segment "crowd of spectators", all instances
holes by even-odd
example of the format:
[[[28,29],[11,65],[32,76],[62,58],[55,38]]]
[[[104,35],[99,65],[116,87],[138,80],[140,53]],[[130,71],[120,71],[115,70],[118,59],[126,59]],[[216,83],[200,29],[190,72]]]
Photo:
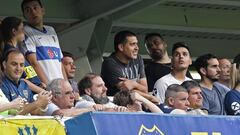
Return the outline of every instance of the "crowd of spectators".
[[[53,27],[44,25],[43,20],[45,10],[40,0],[23,0],[21,6],[23,16],[26,21],[25,26],[22,20],[16,17],[7,17],[2,20],[0,25],[1,49],[0,57],[1,65],[0,92],[0,115],[34,115],[49,116],[53,115],[70,116],[75,116],[86,112],[95,111],[120,112],[159,113],[194,115],[240,115],[240,54],[235,57],[232,64],[231,59],[223,58],[219,58],[210,53],[207,53],[200,56],[193,62],[191,56],[191,48],[185,42],[177,42],[172,46],[171,58],[168,54],[167,49],[167,41],[158,33],[150,33],[145,36],[145,45],[151,59],[151,61],[145,64],[142,58],[139,54],[139,48],[137,35],[130,31],[123,31],[117,32],[114,38],[114,52],[102,62],[101,74],[89,73],[79,80],[74,80],[75,74],[77,68],[74,63],[75,59],[71,53],[62,51],[60,47],[57,35]],[[200,75],[202,80],[194,80],[191,75],[189,69],[192,64]]]

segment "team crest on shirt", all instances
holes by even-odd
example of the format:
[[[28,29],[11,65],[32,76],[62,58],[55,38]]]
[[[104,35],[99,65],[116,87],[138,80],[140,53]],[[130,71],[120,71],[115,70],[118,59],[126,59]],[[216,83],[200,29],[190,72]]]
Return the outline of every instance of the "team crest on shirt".
[[[234,110],[235,111],[240,109],[240,104],[237,102],[233,102],[231,105],[232,110]]]
[[[28,97],[28,93],[29,95],[28,90],[23,90],[23,94],[27,99]]]
[[[54,58],[54,52],[50,49],[47,50],[47,51],[49,58],[52,58],[50,59]]]

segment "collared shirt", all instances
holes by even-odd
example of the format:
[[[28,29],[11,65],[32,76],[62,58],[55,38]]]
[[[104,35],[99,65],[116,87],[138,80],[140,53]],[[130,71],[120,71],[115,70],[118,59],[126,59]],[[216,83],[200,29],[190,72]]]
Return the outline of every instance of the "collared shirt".
[[[16,84],[13,82],[5,75],[2,79],[2,85],[1,83],[0,87],[5,95],[8,99],[10,101],[14,100],[15,99],[19,96],[21,96],[21,97],[26,99],[28,103],[29,102],[30,103],[34,101],[33,98],[33,94],[26,82],[22,80],[19,80],[18,84]]]

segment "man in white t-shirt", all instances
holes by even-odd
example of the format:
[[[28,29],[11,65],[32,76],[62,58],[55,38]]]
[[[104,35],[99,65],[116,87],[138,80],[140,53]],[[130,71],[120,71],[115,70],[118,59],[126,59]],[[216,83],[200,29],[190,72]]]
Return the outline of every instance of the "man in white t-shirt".
[[[192,63],[192,60],[191,60],[189,48],[185,43],[181,42],[178,42],[174,44],[172,50],[172,70],[170,74],[168,74],[157,80],[154,86],[153,95],[155,95],[159,100],[160,98],[160,103],[163,103],[165,99],[165,92],[168,86],[172,84],[180,84],[185,81],[190,80],[191,80],[190,78],[186,77],[186,75],[189,65],[193,64]]]
[[[46,84],[50,81],[56,78],[63,78],[65,77],[65,73],[62,67],[61,58],[62,60],[62,52],[59,43],[57,35],[53,27],[43,25],[43,17],[45,13],[45,10],[42,5],[40,0],[23,0],[21,6],[24,18],[27,20],[27,25],[24,27],[25,35],[24,45],[21,48],[25,55],[27,59],[34,69],[42,82]]]
[[[83,109],[78,109],[74,108],[74,93],[72,88],[69,82],[66,80],[59,78],[51,81],[48,85],[46,90],[49,91],[51,91],[53,96],[52,99],[52,103],[49,104],[46,113],[44,114],[49,116],[53,115],[70,116],[75,116],[81,114],[85,112],[93,111],[94,109],[91,107]]]

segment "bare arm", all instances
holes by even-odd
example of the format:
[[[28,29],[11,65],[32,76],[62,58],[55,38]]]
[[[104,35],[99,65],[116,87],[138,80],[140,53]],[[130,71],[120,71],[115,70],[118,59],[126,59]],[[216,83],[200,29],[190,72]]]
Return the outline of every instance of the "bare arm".
[[[117,88],[123,90],[134,90],[139,91],[145,93],[149,92],[148,91],[147,82],[146,78],[143,78],[138,81],[138,82],[124,78],[120,78],[118,79],[123,80],[117,84]]]
[[[149,94],[144,93],[139,91],[134,91],[138,93],[145,98],[156,104],[159,104],[160,100],[154,96],[153,96]]]
[[[45,91],[45,90],[38,86],[29,81],[30,80],[25,79],[24,80],[28,85],[30,89],[36,93],[41,93],[39,92]]]
[[[45,84],[48,84],[48,80],[42,68],[39,64],[37,60],[36,53],[32,53],[28,55],[27,54],[27,59],[36,72],[41,81]]]
[[[14,109],[18,110],[22,108],[24,105],[24,100],[23,102],[22,98],[18,98],[8,103],[1,103],[0,106],[0,112],[2,112],[10,109]]]
[[[76,116],[84,113],[89,112],[95,110],[92,108],[85,108],[79,109],[74,108],[70,109],[61,109],[54,112],[53,113],[52,115],[58,115],[70,117]]]
[[[132,92],[134,93],[131,93],[131,96],[132,100],[136,100],[142,102],[145,108],[149,109],[151,112],[156,113],[164,113],[158,108],[160,107],[158,107],[150,101],[145,98],[136,92]]]

